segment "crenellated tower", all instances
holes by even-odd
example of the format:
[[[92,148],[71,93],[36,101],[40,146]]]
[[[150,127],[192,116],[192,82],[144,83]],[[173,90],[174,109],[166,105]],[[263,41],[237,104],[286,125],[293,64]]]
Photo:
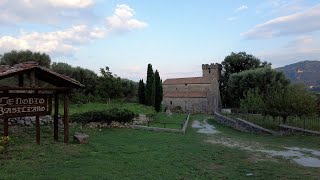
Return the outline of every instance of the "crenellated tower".
[[[220,79],[222,67],[221,64],[215,63],[216,64],[213,63],[209,64],[202,64],[203,77],[206,77],[215,78],[218,82]]]

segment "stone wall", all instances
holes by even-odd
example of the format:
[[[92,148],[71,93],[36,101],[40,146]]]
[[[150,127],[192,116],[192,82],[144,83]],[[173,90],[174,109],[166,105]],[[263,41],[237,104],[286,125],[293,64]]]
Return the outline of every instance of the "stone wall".
[[[163,85],[163,90],[164,94],[166,92],[197,92],[202,91],[200,92],[206,91],[207,93],[210,89],[211,84],[177,84],[173,85]]]
[[[182,107],[185,111],[189,112],[198,113],[207,113],[208,109],[208,100],[205,96],[205,98],[164,98],[163,103],[165,107],[169,107],[171,109],[177,106],[178,106]]]
[[[9,118],[8,123],[9,125],[14,126],[35,126],[35,118],[34,116],[32,117],[25,117]],[[40,116],[39,121],[40,119],[40,125],[44,126],[48,126],[53,124],[53,117],[49,115],[45,115],[47,116]],[[59,117],[59,124],[62,125],[63,123],[63,117]],[[3,124],[3,119],[0,119],[0,124]]]
[[[279,125],[281,131],[281,135],[286,135],[297,134],[301,134],[316,135],[320,135],[320,132],[318,131],[314,131],[301,128],[295,127],[284,125]]]
[[[259,134],[277,135],[276,134],[278,133],[264,128],[255,124],[249,122],[239,118],[235,119],[232,119],[224,116],[216,112],[214,114],[214,118],[217,122],[228,126],[241,131],[244,132]]]

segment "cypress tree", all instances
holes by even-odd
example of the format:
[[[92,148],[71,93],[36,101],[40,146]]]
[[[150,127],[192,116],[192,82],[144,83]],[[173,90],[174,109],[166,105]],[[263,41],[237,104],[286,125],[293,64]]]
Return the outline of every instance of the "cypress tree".
[[[155,76],[155,102],[154,106],[156,111],[159,112],[161,108],[162,96],[162,85],[159,73],[156,69]]]
[[[145,106],[145,99],[146,101],[145,94],[145,85],[143,81],[143,80],[142,78],[139,82],[138,89],[138,94],[139,102],[140,104],[144,104]]]
[[[148,64],[147,74],[146,89],[145,88],[146,93],[145,97],[146,99],[145,101],[147,106],[153,106],[155,101],[155,91],[154,86],[155,88],[154,79],[154,73],[152,67],[152,65],[150,64]]]

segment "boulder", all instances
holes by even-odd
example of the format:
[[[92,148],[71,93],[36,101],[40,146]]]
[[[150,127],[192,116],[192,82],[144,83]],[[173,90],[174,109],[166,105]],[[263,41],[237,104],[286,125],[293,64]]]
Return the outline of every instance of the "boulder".
[[[166,114],[168,117],[172,116],[172,112],[171,112],[170,108],[167,108],[166,110]]]
[[[76,143],[83,144],[87,144],[88,142],[89,135],[82,133],[80,133],[76,132],[74,136],[74,140]]]

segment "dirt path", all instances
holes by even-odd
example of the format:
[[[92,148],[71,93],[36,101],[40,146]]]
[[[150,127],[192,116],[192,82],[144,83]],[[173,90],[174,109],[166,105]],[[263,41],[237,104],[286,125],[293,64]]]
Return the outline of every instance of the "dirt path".
[[[233,148],[237,148],[253,152],[259,152],[266,155],[270,157],[281,157],[292,161],[302,166],[309,167],[320,167],[320,151],[312,149],[295,147],[285,147],[284,150],[272,150],[264,148],[264,145],[256,142],[245,142],[247,141],[240,142],[234,139],[230,138],[225,138],[219,135],[209,136],[209,139],[205,142],[227,146]],[[212,134],[221,133],[216,130],[214,126],[207,123],[207,119],[204,119],[202,123],[198,120],[193,121],[192,126],[193,128],[197,128],[199,133]]]

